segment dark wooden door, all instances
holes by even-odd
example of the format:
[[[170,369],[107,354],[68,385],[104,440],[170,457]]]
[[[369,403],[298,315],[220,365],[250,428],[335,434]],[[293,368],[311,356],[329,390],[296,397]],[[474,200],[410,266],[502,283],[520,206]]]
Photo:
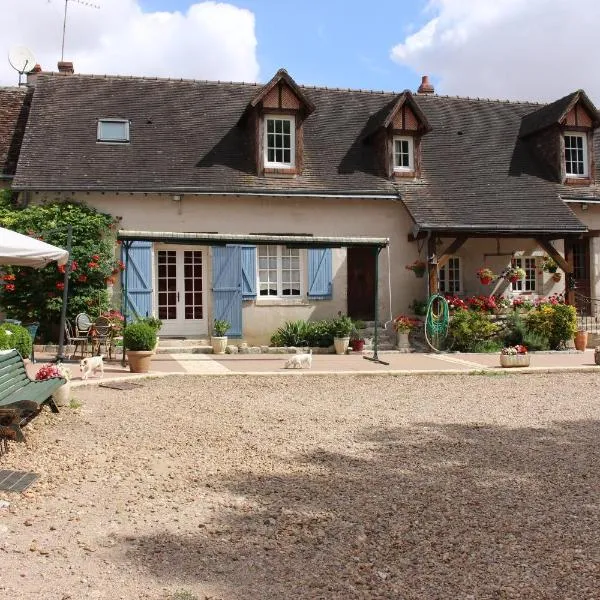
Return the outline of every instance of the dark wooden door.
[[[374,248],[364,247],[349,247],[347,257],[348,283],[348,314],[352,319],[369,320],[374,320],[375,306],[375,268],[376,252]]]
[[[589,300],[591,293],[590,268],[590,262],[589,239],[585,238],[572,241],[569,244],[574,267],[573,276],[575,285],[576,299],[576,305],[580,314],[586,316],[590,314],[590,310],[591,304]]]

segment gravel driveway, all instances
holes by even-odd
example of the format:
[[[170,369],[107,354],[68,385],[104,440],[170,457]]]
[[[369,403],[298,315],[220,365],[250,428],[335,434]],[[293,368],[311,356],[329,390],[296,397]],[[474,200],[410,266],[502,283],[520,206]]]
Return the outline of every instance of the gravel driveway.
[[[75,390],[81,407],[38,417],[25,445],[12,445],[0,468],[37,472],[41,478],[23,495],[0,492],[11,507],[0,510],[0,597],[15,600],[120,599],[276,600],[333,599],[600,599],[600,426],[599,375],[590,374],[394,377],[300,376],[294,377],[174,377],[142,381],[139,390],[121,391],[92,387]]]

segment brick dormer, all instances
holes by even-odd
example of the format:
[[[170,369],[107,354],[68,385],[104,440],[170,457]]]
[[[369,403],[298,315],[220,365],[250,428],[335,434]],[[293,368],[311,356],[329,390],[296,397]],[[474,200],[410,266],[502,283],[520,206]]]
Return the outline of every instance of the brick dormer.
[[[381,172],[388,178],[420,177],[421,169],[421,137],[432,129],[410,91],[406,90],[398,95],[380,111],[372,117],[366,141],[373,146],[377,154]]]
[[[280,69],[250,102],[244,114],[247,121],[253,147],[257,173],[263,175],[293,176],[302,172],[303,164],[303,122],[314,110],[314,106],[304,94],[300,88],[284,69]]]
[[[536,158],[548,169],[556,181],[574,185],[589,185],[593,180],[595,158],[593,154],[593,143],[594,131],[600,124],[600,114],[583,90],[578,90],[523,117],[519,137],[527,142]]]

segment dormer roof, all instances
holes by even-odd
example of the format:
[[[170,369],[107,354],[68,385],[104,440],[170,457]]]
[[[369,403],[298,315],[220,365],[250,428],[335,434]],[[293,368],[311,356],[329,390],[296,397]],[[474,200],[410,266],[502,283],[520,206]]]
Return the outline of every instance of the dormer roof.
[[[537,110],[524,116],[522,120],[519,135],[521,139],[555,125],[562,125],[568,115],[574,107],[580,103],[587,112],[591,120],[591,128],[594,129],[600,125],[600,114],[594,105],[583,90],[578,90]]]
[[[273,91],[279,88],[280,92],[286,85],[296,98],[306,116],[313,112],[315,108],[313,103],[308,99],[301,89],[285,69],[280,68],[270,81],[265,84],[253,98],[249,103],[249,107],[256,108],[260,103],[264,103],[269,97]],[[280,104],[279,108],[285,108],[285,106],[281,106],[283,100],[281,92],[278,99]]]
[[[431,131],[431,126],[424,113],[415,100],[413,95],[408,89],[403,92],[398,94],[381,109],[370,117],[366,129],[365,140],[367,140],[381,129],[387,128],[400,118],[401,121],[402,112],[403,107],[408,107],[417,121],[417,131],[420,133],[426,133]],[[395,127],[398,129],[408,129],[408,127]]]

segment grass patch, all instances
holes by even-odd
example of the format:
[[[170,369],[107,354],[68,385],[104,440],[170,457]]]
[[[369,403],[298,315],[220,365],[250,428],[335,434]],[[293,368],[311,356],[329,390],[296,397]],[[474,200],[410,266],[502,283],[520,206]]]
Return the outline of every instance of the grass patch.
[[[169,600],[200,600],[197,596],[186,590],[178,590],[180,591],[176,591],[173,595],[169,597]]]
[[[502,370],[493,370],[483,369],[481,370],[469,372],[469,375],[474,376],[499,377],[503,377],[509,374]]]
[[[69,405],[69,408],[73,409],[77,409],[81,407],[82,405],[82,403],[78,400],[75,398],[71,398]]]

